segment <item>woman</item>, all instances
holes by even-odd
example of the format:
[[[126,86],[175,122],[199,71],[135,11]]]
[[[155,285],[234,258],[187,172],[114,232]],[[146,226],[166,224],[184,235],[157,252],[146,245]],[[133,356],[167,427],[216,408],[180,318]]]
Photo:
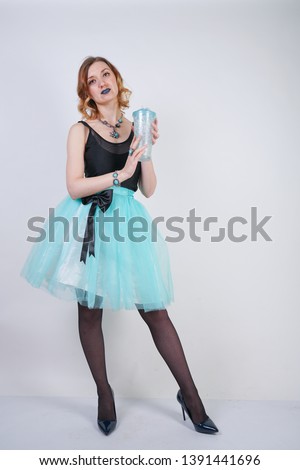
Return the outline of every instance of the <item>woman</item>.
[[[179,337],[168,315],[166,308],[174,299],[172,279],[166,242],[158,230],[154,242],[151,237],[151,216],[143,205],[133,197],[138,187],[144,196],[148,198],[155,192],[156,178],[152,160],[139,161],[147,146],[138,147],[140,136],[136,138],[130,121],[123,116],[123,110],[129,107],[130,90],[124,87],[122,76],[114,65],[102,57],[86,57],[79,70],[77,91],[79,98],[78,108],[84,118],[71,126],[68,137],[66,178],[68,194],[55,209],[55,217],[63,221],[63,227],[57,223],[53,231],[55,240],[46,239],[51,230],[49,218],[44,225],[45,237],[34,245],[20,274],[34,286],[48,290],[52,294],[67,300],[76,299],[78,308],[79,334],[84,353],[96,384],[98,397],[98,412],[97,421],[100,429],[106,436],[115,429],[117,420],[113,391],[108,381],[106,370],[102,323],[103,308],[120,309],[136,309],[149,328],[156,346],[172,373],[180,388],[177,394],[177,399],[182,408],[184,420],[186,411],[197,432],[218,433],[216,426],[206,413],[189,370]],[[132,221],[143,222],[143,238],[137,237]],[[152,144],[158,139],[158,124],[156,119],[152,126]],[[116,237],[116,222],[122,220],[126,224],[118,224]]]

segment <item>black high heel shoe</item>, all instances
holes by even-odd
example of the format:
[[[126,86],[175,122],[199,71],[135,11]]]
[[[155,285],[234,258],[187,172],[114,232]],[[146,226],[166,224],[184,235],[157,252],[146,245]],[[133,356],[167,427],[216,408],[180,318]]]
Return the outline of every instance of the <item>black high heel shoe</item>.
[[[115,420],[101,420],[97,419],[98,426],[101,431],[106,435],[109,435],[115,428],[117,423],[117,419],[115,405],[115,401],[114,404],[114,411],[116,418]],[[114,400],[114,393],[112,389],[111,389],[113,397]]]
[[[196,431],[198,432],[210,434],[217,432],[218,432],[218,430],[216,426],[212,420],[208,417],[207,419],[200,423],[194,423],[192,419],[191,414],[187,407],[185,403],[180,389],[177,394],[177,400],[181,405],[182,406],[183,418],[185,421],[185,410],[192,422]]]

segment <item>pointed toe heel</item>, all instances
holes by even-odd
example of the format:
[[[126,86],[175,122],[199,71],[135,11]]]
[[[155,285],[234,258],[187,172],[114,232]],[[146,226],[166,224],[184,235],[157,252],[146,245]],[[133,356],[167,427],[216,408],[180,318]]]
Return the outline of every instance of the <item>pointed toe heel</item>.
[[[117,422],[117,418],[115,406],[115,401],[114,404],[114,411],[116,418],[115,420],[101,420],[97,419],[97,423],[99,428],[106,436],[112,433],[116,427]],[[112,389],[111,389],[113,397],[114,400],[114,393]]]
[[[202,422],[200,423],[194,423],[192,419],[191,414],[185,403],[180,389],[177,394],[177,400],[180,404],[182,408],[183,418],[185,420],[186,420],[185,413],[186,412],[193,424],[196,431],[199,432],[209,434],[219,432],[218,428],[216,426],[212,420],[208,417]]]
[[[206,420],[201,423],[193,423],[194,427],[197,432],[200,432],[210,434],[215,433],[220,431],[218,429],[212,420],[208,417]]]
[[[105,435],[109,435],[116,427],[117,420],[101,420],[97,419],[98,426],[99,428]]]

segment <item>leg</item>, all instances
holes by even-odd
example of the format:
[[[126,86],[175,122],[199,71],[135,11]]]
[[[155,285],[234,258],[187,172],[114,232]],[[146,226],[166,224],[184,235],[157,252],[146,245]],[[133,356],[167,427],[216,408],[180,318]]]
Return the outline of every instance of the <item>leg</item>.
[[[181,390],[185,402],[191,413],[194,422],[202,422],[208,417],[205,410],[190,372],[181,343],[175,328],[169,317],[166,309],[149,311],[145,313],[143,309],[138,309],[141,316],[148,326],[156,346],[159,352],[165,361],[171,371]]]
[[[105,356],[104,341],[102,329],[102,319],[103,309],[90,309],[78,303],[78,320],[79,334],[82,347],[97,388],[98,400],[98,419],[102,420],[109,419],[115,419],[115,416],[113,404],[113,398],[107,376],[105,360]]]

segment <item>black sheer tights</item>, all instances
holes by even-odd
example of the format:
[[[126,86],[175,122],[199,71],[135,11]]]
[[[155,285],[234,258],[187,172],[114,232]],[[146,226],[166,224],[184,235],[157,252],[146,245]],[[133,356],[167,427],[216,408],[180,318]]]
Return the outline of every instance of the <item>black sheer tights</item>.
[[[98,400],[98,419],[103,420],[107,419],[110,420],[116,419],[114,411],[112,391],[108,382],[105,360],[105,354],[104,341],[102,329],[102,319],[103,309],[90,309],[78,303],[78,317],[79,335],[82,347],[97,388]]]
[[[141,316],[147,324],[149,328],[155,344],[159,352],[165,361],[172,373],[180,388],[187,407],[190,411],[194,422],[200,423],[208,417],[193,380],[189,369],[181,343],[179,337],[166,309],[145,312],[141,309],[138,310]]]
[[[207,416],[203,405],[191,375],[178,334],[165,309],[146,312],[142,309],[138,309],[141,316],[148,326],[154,341],[155,345],[171,371],[181,390],[187,406],[191,412],[192,416],[194,422],[202,422]],[[89,309],[78,303],[78,312],[79,334],[84,353],[96,384],[98,397],[98,418],[102,420],[107,419],[115,419],[113,403],[113,398],[106,371],[104,342],[102,330],[102,309]]]

